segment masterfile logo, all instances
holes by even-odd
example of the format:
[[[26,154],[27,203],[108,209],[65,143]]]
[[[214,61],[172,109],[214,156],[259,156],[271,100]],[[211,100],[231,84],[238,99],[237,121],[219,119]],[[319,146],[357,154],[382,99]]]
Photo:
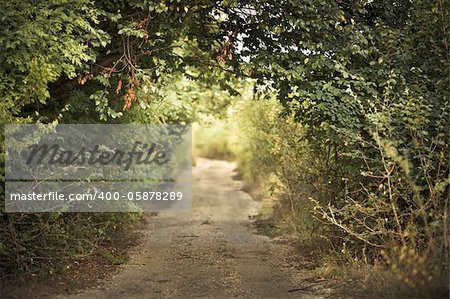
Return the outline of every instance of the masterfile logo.
[[[190,209],[191,203],[191,127],[186,125],[140,125],[72,124],[48,125],[37,124],[33,125],[7,125],[5,129],[6,143],[5,183],[6,212],[38,212],[49,211],[72,212],[112,212],[182,210]]]

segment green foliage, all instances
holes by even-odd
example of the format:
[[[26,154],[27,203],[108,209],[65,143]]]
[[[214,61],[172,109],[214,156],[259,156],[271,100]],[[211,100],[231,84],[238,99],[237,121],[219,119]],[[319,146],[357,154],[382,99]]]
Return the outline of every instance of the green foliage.
[[[318,225],[312,215],[313,206],[308,196],[313,186],[309,186],[307,182],[312,182],[311,176],[315,175],[310,171],[313,167],[311,159],[313,157],[308,142],[305,138],[307,131],[303,125],[295,121],[295,114],[282,115],[283,108],[275,98],[267,101],[250,101],[241,105],[235,118],[239,127],[239,137],[235,151],[236,158],[239,164],[239,168],[246,182],[251,185],[258,187],[260,195],[278,199],[273,213],[276,220],[275,229],[308,238],[312,232],[317,229]]]
[[[329,0],[245,1],[126,1],[54,0],[25,2],[5,0],[0,13],[0,118],[2,123],[50,122],[83,123],[143,123],[207,121],[207,115],[227,116],[227,108],[242,90],[240,79],[250,77],[256,81],[253,98],[273,100],[236,106],[246,142],[237,156],[246,178],[258,184],[269,181],[269,188],[282,194],[280,203],[295,229],[315,232],[351,256],[371,261],[383,258],[410,287],[419,288],[412,281],[426,281],[448,268],[449,124],[449,71],[448,0],[424,1],[333,1]],[[416,276],[410,262],[415,260],[424,267],[426,275]],[[21,216],[1,215],[3,223]],[[0,249],[8,252],[6,241],[2,241]],[[27,215],[27,224],[39,220]]]
[[[448,269],[448,212],[449,180],[448,139],[449,117],[448,4],[444,1],[423,1],[395,3],[380,1],[350,4],[328,1],[303,2],[287,1],[280,5],[263,2],[254,5],[260,14],[246,15],[247,32],[243,39],[248,47],[252,74],[266,85],[284,105],[284,111],[273,120],[273,114],[264,110],[264,114],[256,116],[250,130],[243,126],[250,141],[249,152],[250,157],[264,157],[256,161],[248,160],[254,169],[250,171],[253,177],[271,170],[286,189],[285,196],[281,201],[286,213],[294,216],[313,206],[318,228],[313,230],[329,240],[333,247],[338,248],[352,257],[369,261],[383,259],[404,283],[412,289],[426,288]],[[292,118],[292,114],[302,133],[294,134],[286,121]],[[277,172],[275,165],[294,169],[285,173]],[[251,43],[254,36],[260,37],[260,43]],[[321,18],[313,18],[308,12],[316,12]],[[296,183],[303,187],[296,190],[290,187]],[[255,96],[265,95],[259,88]],[[297,226],[300,221],[292,221],[292,227]],[[234,18],[245,18],[237,13]],[[254,143],[251,138],[263,141]]]
[[[220,159],[229,160],[235,157],[235,151],[233,141],[233,136],[235,129],[232,124],[226,121],[216,119],[208,122],[207,123],[195,124],[193,132],[194,138],[194,158],[203,157],[213,159]]]
[[[50,96],[48,84],[54,82],[62,76],[69,78],[75,78],[80,69],[84,69],[88,61],[93,62],[96,56],[90,47],[105,46],[108,41],[108,35],[103,31],[94,27],[105,15],[102,11],[95,7],[91,1],[85,0],[67,1],[55,1],[27,2],[7,1],[2,3],[3,8],[0,14],[0,29],[2,33],[0,39],[0,80],[0,93],[3,105],[2,110],[6,111],[10,110],[13,114],[18,114],[23,106],[30,103],[45,103]]]
[[[315,139],[308,139],[308,128],[295,120],[296,107],[291,108],[289,114],[273,100],[246,103],[240,108],[237,118],[239,127],[237,145],[233,150],[244,178],[249,183],[256,187],[267,196],[277,199],[270,221],[274,222],[274,231],[280,233],[296,233],[304,243],[312,240],[316,251],[328,247],[335,267],[343,267],[343,263],[378,263],[383,261],[395,278],[407,286],[410,296],[440,296],[446,292],[446,257],[448,242],[446,233],[448,222],[448,172],[443,151],[435,154],[436,144],[424,146],[422,138],[411,137],[413,141],[407,152],[408,156],[402,155],[398,149],[399,140],[382,138],[376,132],[371,143],[359,137],[343,135],[346,146],[326,141],[319,145]],[[422,108],[415,113],[415,119],[427,116],[431,111]],[[379,129],[393,130],[392,123],[378,123]],[[402,117],[402,113],[396,110],[395,116]],[[375,119],[386,118],[383,113]],[[370,271],[362,274],[369,276],[373,275]],[[347,146],[351,142],[356,143],[354,147]],[[449,119],[444,112],[443,119]],[[423,128],[423,122],[416,129]],[[421,153],[411,154],[420,149]]]

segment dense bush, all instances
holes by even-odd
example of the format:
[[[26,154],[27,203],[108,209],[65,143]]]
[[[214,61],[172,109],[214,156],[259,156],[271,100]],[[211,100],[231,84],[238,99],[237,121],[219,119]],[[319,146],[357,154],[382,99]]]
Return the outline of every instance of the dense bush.
[[[252,28],[263,35],[276,34],[276,40],[265,40],[265,45],[280,55],[271,57],[270,67],[254,69],[258,77],[271,79],[267,89],[275,91],[275,96],[284,106],[254,103],[244,110],[243,132],[248,143],[245,161],[241,168],[254,179],[273,173],[283,189],[282,204],[287,214],[292,214],[292,225],[308,229],[303,217],[306,211],[315,218],[309,230],[326,238],[333,246],[351,257],[368,261],[383,260],[400,279],[412,289],[420,289],[448,275],[449,229],[449,108],[448,11],[445,1],[388,2],[376,1],[362,5],[349,5],[319,1],[315,3],[303,3],[300,12],[287,15],[282,14],[283,7],[268,7],[281,10],[279,15],[265,14],[269,23],[279,16],[284,25],[276,30],[269,26]],[[324,23],[310,19],[296,27],[294,19],[306,16],[309,8],[320,12]],[[257,63],[266,53],[262,51],[251,58]],[[262,97],[271,94],[257,89],[255,96]],[[293,43],[300,45],[297,52],[288,52]],[[301,4],[289,0],[284,6],[295,6]],[[283,41],[285,48],[279,47],[277,41]]]
[[[442,130],[428,137],[419,134],[425,130],[432,111],[410,100],[405,108],[401,101],[381,113],[367,115],[375,129],[363,139],[361,135],[340,134],[337,130],[332,130],[336,135],[334,141],[308,137],[308,127],[295,119],[296,107],[284,108],[275,100],[244,103],[236,117],[239,125],[237,146],[233,150],[246,181],[266,191],[266,196],[275,196],[278,201],[273,217],[279,230],[296,234],[304,240],[318,239],[326,243],[334,256],[339,251],[337,259],[343,262],[356,259],[363,263],[383,262],[395,275],[402,282],[415,292],[424,291],[427,296],[440,295],[447,289],[448,265],[448,159],[444,135],[446,130],[445,123],[448,119],[446,113],[442,112],[443,117],[431,125]],[[404,134],[405,140],[392,133],[396,130]],[[394,125],[399,117],[402,125]],[[405,117],[410,117],[409,125]]]
[[[140,214],[124,213],[89,213],[85,214],[75,213],[13,213],[11,214],[1,214],[0,239],[0,255],[1,277],[14,276],[25,273],[39,275],[58,273],[65,270],[66,266],[98,254],[103,250],[110,240],[122,233],[124,228],[132,222],[140,217]]]

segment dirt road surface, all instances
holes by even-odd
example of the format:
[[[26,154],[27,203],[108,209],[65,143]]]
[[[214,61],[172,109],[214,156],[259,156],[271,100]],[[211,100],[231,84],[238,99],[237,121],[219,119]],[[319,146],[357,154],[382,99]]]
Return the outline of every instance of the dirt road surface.
[[[142,244],[133,249],[129,263],[115,276],[103,282],[94,289],[89,289],[70,296],[61,296],[57,298],[244,298],[323,298],[318,291],[305,286],[305,272],[295,268],[288,262],[291,254],[289,248],[281,242],[273,241],[265,236],[256,234],[254,226],[248,216],[258,213],[258,202],[254,201],[248,194],[242,191],[242,182],[233,180],[235,165],[231,162],[203,159],[199,159],[193,171],[194,189],[193,207],[191,212],[161,212],[157,217],[151,218],[145,230]]]

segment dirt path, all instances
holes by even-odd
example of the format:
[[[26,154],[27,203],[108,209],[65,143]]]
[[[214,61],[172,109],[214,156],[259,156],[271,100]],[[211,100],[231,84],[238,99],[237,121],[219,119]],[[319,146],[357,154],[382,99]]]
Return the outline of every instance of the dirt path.
[[[246,193],[242,191],[242,182],[232,180],[235,164],[228,162],[204,159],[200,159],[193,171],[194,185],[194,198],[192,212],[187,213],[173,212],[160,213],[158,217],[153,218],[149,221],[142,244],[133,251],[130,261],[116,277],[112,277],[97,289],[85,291],[79,294],[57,298],[225,298],[233,297],[256,298],[284,298],[288,297],[307,298],[322,298],[309,291],[305,291],[305,273],[289,266],[289,252],[285,245],[270,240],[266,237],[256,234],[248,216],[256,213],[259,205]]]

